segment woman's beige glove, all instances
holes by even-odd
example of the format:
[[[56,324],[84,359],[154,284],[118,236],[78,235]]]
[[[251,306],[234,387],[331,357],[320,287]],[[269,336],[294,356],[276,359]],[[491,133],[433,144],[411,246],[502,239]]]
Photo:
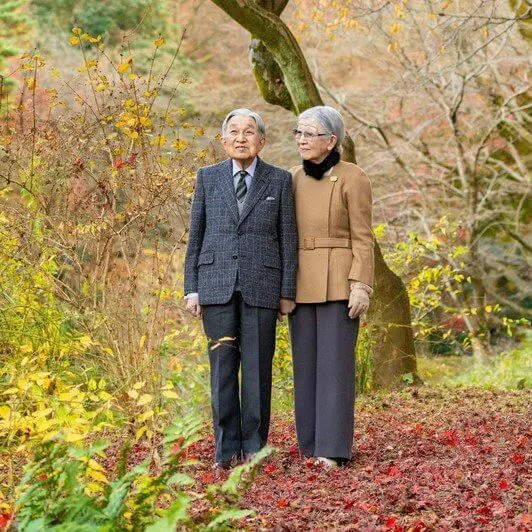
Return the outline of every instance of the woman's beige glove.
[[[350,285],[350,293],[348,306],[349,308],[349,318],[354,319],[366,312],[369,306],[369,299],[373,292],[372,288],[364,283],[357,281],[352,281]]]

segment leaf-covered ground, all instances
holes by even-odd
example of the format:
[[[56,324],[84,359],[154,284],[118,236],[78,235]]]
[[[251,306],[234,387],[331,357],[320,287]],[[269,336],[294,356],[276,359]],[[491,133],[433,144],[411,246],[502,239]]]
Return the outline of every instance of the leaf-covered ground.
[[[441,390],[422,389],[411,392],[368,398],[357,404],[356,429],[356,450],[353,464],[334,470],[325,470],[309,459],[301,459],[296,448],[292,421],[273,418],[270,443],[278,449],[243,499],[243,507],[257,510],[258,518],[241,524],[251,530],[315,530],[319,529],[419,531],[426,530],[532,530],[532,485],[530,473],[531,446],[530,419],[531,392],[495,392],[475,390]],[[193,473],[198,483],[222,482],[228,475],[211,471],[213,438],[207,437],[196,444],[194,452],[204,464]]]

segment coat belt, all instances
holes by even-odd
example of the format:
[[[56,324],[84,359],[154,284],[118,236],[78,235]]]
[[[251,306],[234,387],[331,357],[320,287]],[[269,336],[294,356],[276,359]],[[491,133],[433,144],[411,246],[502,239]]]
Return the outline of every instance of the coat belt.
[[[305,237],[299,240],[299,249],[311,250],[317,248],[351,248],[351,243],[350,239],[346,238],[320,237]]]

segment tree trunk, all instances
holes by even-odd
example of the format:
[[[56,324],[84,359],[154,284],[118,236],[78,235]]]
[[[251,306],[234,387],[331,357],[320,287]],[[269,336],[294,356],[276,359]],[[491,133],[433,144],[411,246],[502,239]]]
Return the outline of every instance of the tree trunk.
[[[251,33],[250,54],[254,75],[261,94],[267,102],[284,108],[298,114],[309,108],[323,103],[301,48],[289,29],[279,17],[288,0],[259,0],[255,2],[246,2],[239,0],[211,0],[232,18]],[[373,382],[375,388],[393,387],[402,383],[402,375],[410,373],[413,379],[417,379],[415,351],[411,323],[409,299],[404,285],[400,278],[390,270],[383,258],[379,245],[375,242],[375,284],[369,316],[377,331],[373,356],[374,368]],[[346,161],[355,162],[354,144],[350,136],[346,133],[342,157]]]

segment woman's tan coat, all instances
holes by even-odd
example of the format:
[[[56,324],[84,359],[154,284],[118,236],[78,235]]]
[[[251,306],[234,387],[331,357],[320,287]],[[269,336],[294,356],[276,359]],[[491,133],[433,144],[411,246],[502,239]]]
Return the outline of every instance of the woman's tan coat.
[[[365,173],[355,164],[341,161],[329,173],[320,180],[307,176],[301,166],[292,168],[293,182],[299,243],[296,298],[296,303],[314,303],[348,299],[350,290],[349,281],[356,280],[372,286],[374,271],[372,221],[372,197],[370,181]]]

